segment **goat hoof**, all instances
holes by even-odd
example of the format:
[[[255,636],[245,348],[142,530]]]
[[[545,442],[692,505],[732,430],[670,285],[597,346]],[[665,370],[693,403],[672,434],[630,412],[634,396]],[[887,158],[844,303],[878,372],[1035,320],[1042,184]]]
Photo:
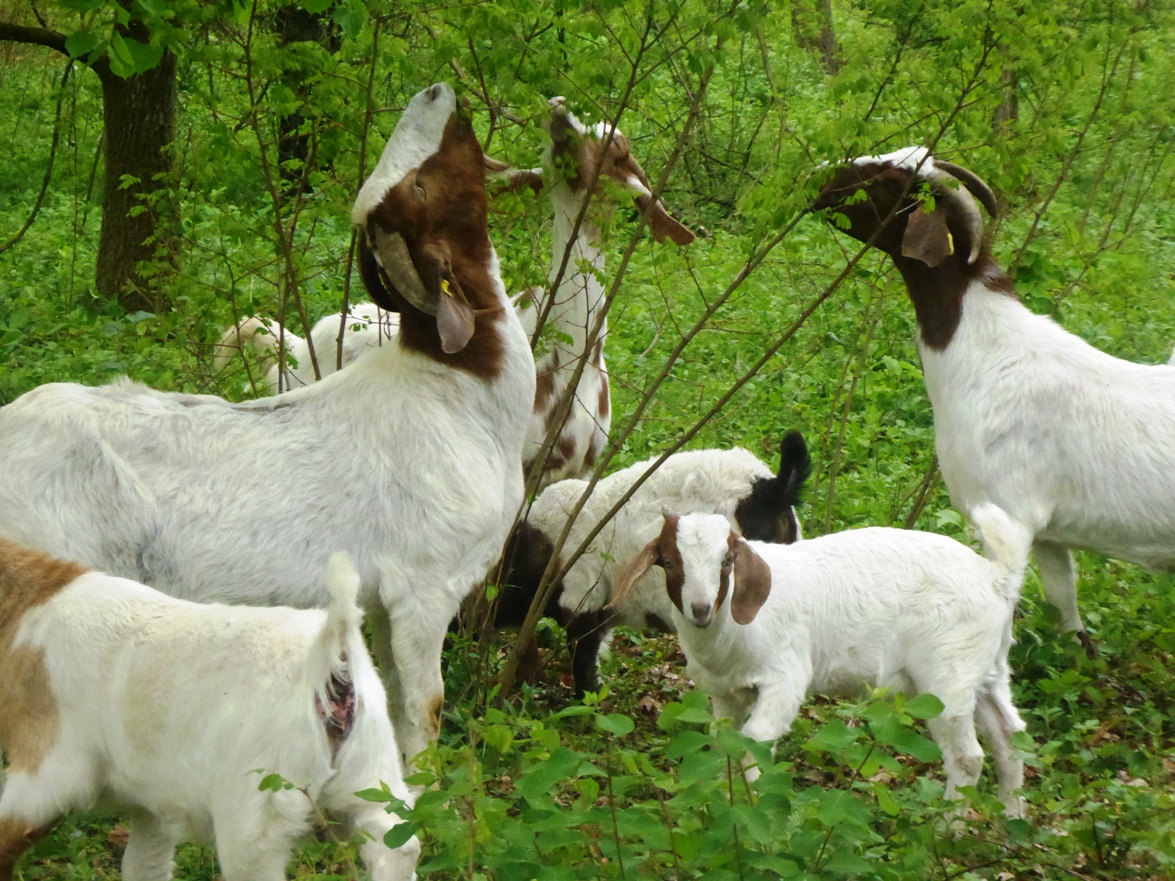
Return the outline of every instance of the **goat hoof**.
[[[1090,659],[1095,659],[1098,655],[1097,649],[1087,631],[1083,629],[1077,632],[1076,637]]]

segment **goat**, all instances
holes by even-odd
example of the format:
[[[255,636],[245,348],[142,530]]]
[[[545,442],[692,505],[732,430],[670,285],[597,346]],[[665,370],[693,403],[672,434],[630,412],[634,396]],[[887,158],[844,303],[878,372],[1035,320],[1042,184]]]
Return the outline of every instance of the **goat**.
[[[234,354],[241,352],[246,344],[251,347],[259,365],[265,373],[264,384],[269,394],[276,394],[310,384],[350,364],[369,349],[386,344],[399,328],[398,313],[383,310],[371,303],[353,304],[345,315],[338,313],[326,316],[315,323],[307,340],[297,336],[274,321],[253,316],[226,330],[215,347],[214,370],[222,370]],[[284,344],[287,358],[280,359],[277,351]],[[319,376],[315,376],[314,361],[317,361]],[[341,351],[339,345],[340,329],[342,333]]]
[[[918,347],[934,416],[938,461],[953,504],[966,515],[990,501],[1028,528],[1045,596],[1060,612],[1062,631],[1074,631],[1089,653],[1093,647],[1078,611],[1072,548],[1082,548],[1168,572],[1175,568],[1175,372],[1168,365],[1150,366],[1123,361],[1097,350],[1049,319],[1030,312],[1020,301],[1006,272],[998,265],[983,238],[983,223],[976,199],[995,217],[997,205],[991,190],[972,172],[936,158],[920,147],[859,159],[835,170],[813,205],[846,217],[848,234],[889,254],[905,281],[918,323]],[[924,185],[935,202],[931,211],[919,198]]]
[[[660,531],[626,567],[616,582],[612,605],[622,610],[635,581],[654,565],[664,570],[667,595],[690,678],[711,695],[715,716],[732,718],[747,738],[774,743],[788,732],[806,696],[815,691],[856,692],[864,686],[885,686],[911,693],[933,693],[944,703],[942,714],[927,723],[941,750],[947,775],[946,797],[977,782],[984,762],[975,727],[984,734],[995,756],[999,794],[1011,816],[1023,813],[1015,792],[1023,783],[1023,765],[1012,749],[1011,735],[1026,728],[1011,700],[1007,654],[1012,641],[1011,618],[1025,574],[1030,535],[994,505],[982,505],[972,515],[995,559],[990,562],[952,539],[934,534],[888,528],[863,528],[810,539],[789,546],[744,540],[733,532],[726,518],[712,514],[665,515]],[[748,762],[748,779],[757,779],[760,770]]]
[[[495,563],[523,499],[522,440],[534,397],[534,366],[528,341],[506,296],[487,230],[483,156],[470,119],[447,84],[439,83],[414,96],[356,201],[352,219],[360,230],[362,275],[375,304],[400,313],[400,331],[391,342],[320,382],[282,395],[234,404],[213,396],[162,393],[125,380],[94,389],[68,383],[41,386],[0,410],[0,536],[145,583],[174,596],[201,601],[306,607],[322,604],[322,590],[306,577],[322,567],[328,548],[350,552],[361,575],[363,605],[384,612],[368,616],[399,742],[410,758],[437,737],[444,692],[440,661],[447,625],[465,596]]]
[[[329,609],[324,611],[197,604],[172,598],[136,582],[103,574],[0,540],[0,745],[9,760],[7,783],[0,792],[0,880],[11,881],[20,854],[69,812],[107,803],[131,815],[131,832],[121,869],[125,879],[169,879],[176,843],[191,839],[214,840],[225,881],[276,881],[282,879],[295,841],[309,831],[320,813],[338,817],[370,836],[360,851],[374,881],[410,881],[421,848],[415,837],[394,851],[382,839],[401,819],[354,793],[382,784],[411,806],[383,688],[364,645],[356,599],[359,577],[343,553],[331,560],[328,572]],[[258,769],[276,774],[295,787],[261,791]]]
[[[532,290],[535,315],[548,314],[545,326],[554,332],[544,336],[536,357],[536,396],[524,446],[524,468],[529,472],[555,422],[563,411],[561,407],[580,359],[587,359],[576,385],[573,399],[542,468],[541,487],[566,477],[585,477],[606,445],[611,418],[610,392],[603,353],[606,323],[592,336],[606,294],[600,279],[606,263],[601,245],[599,202],[583,218],[577,231],[574,225],[588,200],[595,198],[595,181],[609,181],[634,194],[639,211],[658,243],[671,239],[681,247],[693,241],[695,235],[670,216],[660,200],[653,198],[644,170],[633,156],[625,134],[604,122],[588,128],[564,107],[562,98],[553,98],[548,130],[552,143],[543,158],[554,210],[554,227],[549,281],[558,283],[553,291]]]
[[[607,608],[619,570],[658,529],[663,508],[687,512],[723,512],[745,537],[789,544],[802,536],[794,507],[810,470],[810,457],[800,432],[790,431],[783,437],[778,477],[752,453],[740,448],[678,452],[668,457],[629,498],[569,569],[552,594],[545,612],[566,629],[577,697],[598,689],[597,658],[603,640],[612,626],[621,622],[631,627],[670,630],[672,621],[662,579],[652,574],[640,581],[623,610]],[[535,500],[524,522],[512,537],[504,555],[505,567],[495,623],[502,627],[522,624],[551,558],[554,545],[588,483],[569,478],[551,485]],[[660,457],[649,458],[600,480],[570,529],[563,549],[568,553],[577,548],[606,513]],[[526,662],[532,666],[537,660],[532,651]]]

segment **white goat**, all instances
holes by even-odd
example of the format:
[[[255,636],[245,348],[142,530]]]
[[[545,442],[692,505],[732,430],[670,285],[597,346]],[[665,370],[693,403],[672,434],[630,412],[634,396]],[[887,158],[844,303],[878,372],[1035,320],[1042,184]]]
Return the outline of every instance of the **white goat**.
[[[1023,783],[1022,761],[1014,753],[1010,737],[1025,727],[1011,699],[1006,655],[1012,642],[1011,619],[1025,573],[1030,536],[995,506],[985,504],[972,513],[995,560],[990,562],[952,539],[928,533],[887,528],[864,528],[784,545],[745,541],[718,515],[666,515],[661,531],[629,564],[617,583],[612,604],[622,609],[633,583],[654,565],[664,569],[666,589],[690,677],[711,695],[716,716],[732,718],[748,738],[772,743],[788,732],[806,696],[816,691],[859,692],[864,687],[888,686],[909,693],[933,693],[944,703],[943,713],[927,723],[944,756],[947,798],[978,781],[984,763],[975,728],[983,733],[994,753],[999,793],[1010,815],[1023,812],[1015,792]],[[758,778],[758,768],[749,767],[748,778]]]
[[[919,324],[918,344],[925,381],[934,414],[938,460],[953,503],[966,515],[985,502],[995,503],[1029,530],[1045,596],[1060,611],[1062,629],[1076,632],[1088,651],[1093,650],[1077,608],[1075,568],[1070,548],[1084,548],[1160,570],[1175,569],[1175,371],[1169,366],[1140,365],[1111,357],[1022,305],[1010,280],[983,240],[983,222],[973,194],[994,215],[998,206],[989,188],[972,172],[930,156],[924,148],[908,148],[883,156],[861,158],[836,170],[813,207],[834,209],[849,220],[848,234],[874,245],[891,256],[905,281]],[[934,211],[928,212],[918,196],[924,182],[934,198]],[[847,197],[863,190],[866,198],[846,205]]]
[[[374,881],[410,881],[420,851],[417,838],[392,851],[382,839],[401,819],[354,793],[386,783],[393,794],[411,804],[382,686],[366,650],[355,600],[360,580],[344,554],[332,559],[327,581],[330,603],[327,612],[198,604],[172,598],[136,582],[105,575],[0,540],[0,745],[9,762],[7,782],[0,793],[0,878],[10,881],[20,854],[68,813],[106,803],[130,815],[131,832],[121,869],[127,881],[167,881],[177,842],[194,839],[214,842],[225,881],[280,881],[297,839],[311,830],[319,814],[336,817],[371,836],[360,851]],[[259,771],[278,774],[295,787],[261,792]]]
[[[580,359],[587,359],[574,392],[574,399],[546,459],[538,465],[543,469],[542,486],[566,477],[581,477],[589,473],[606,445],[611,418],[610,394],[603,352],[606,322],[596,336],[592,334],[606,294],[601,279],[605,263],[600,224],[614,203],[595,191],[607,181],[635,195],[637,206],[657,243],[670,239],[682,247],[692,241],[695,235],[670,216],[660,201],[653,199],[644,170],[632,155],[628,140],[623,133],[602,121],[589,129],[562,105],[563,98],[554,98],[548,129],[552,143],[543,160],[555,213],[549,281],[560,280],[553,293],[536,288],[533,295],[535,317],[547,310],[545,329],[536,359],[537,385],[533,412],[527,429],[523,465],[529,471],[559,414],[560,406]],[[575,222],[589,199],[594,202],[576,231]]]
[[[672,618],[661,575],[650,573],[637,584],[623,609],[606,609],[621,569],[660,528],[662,511],[723,513],[744,536],[767,541],[790,543],[800,538],[800,524],[794,508],[810,468],[809,454],[800,432],[790,431],[783,439],[778,477],[764,463],[743,448],[689,451],[672,454],[631,496],[595,538],[557,586],[545,611],[567,630],[577,697],[598,689],[597,658],[603,640],[613,625],[671,630]],[[551,485],[538,497],[508,545],[496,622],[500,626],[520,625],[525,618],[553,552],[553,546],[588,484],[585,480],[567,479]],[[572,525],[562,553],[572,553],[606,514],[659,457],[653,457],[601,479]],[[531,654],[526,663],[533,665],[538,659]]]
[[[349,365],[368,350],[387,344],[399,328],[399,314],[381,309],[371,302],[352,305],[345,317],[340,313],[325,316],[314,325],[308,339],[297,336],[273,320],[252,316],[225,331],[215,349],[214,369],[221,370],[235,354],[240,353],[246,344],[251,347],[261,369],[265,371],[264,385],[271,395],[308,385]],[[279,348],[284,345],[286,358],[279,358]],[[341,351],[339,345],[340,325],[343,333]],[[315,376],[314,363],[317,359],[319,376]]]
[[[313,578],[333,548],[349,551],[361,575],[363,605],[385,613],[368,615],[400,745],[411,757],[436,738],[443,701],[441,650],[448,624],[465,596],[495,562],[523,498],[521,445],[534,397],[534,369],[530,348],[503,288],[486,223],[483,157],[470,119],[459,111],[453,89],[441,82],[414,96],[355,204],[354,219],[362,234],[361,267],[374,302],[401,314],[401,330],[393,341],[323,381],[279,396],[233,405],[217,397],[162,393],[125,381],[94,389],[72,384],[43,385],[0,410],[0,536],[195,600],[307,607],[323,603],[323,591]]]

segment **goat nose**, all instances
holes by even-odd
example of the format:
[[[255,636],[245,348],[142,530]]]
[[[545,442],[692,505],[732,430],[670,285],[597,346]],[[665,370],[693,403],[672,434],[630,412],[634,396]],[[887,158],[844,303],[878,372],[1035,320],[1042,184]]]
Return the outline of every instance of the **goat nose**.
[[[711,608],[709,604],[703,603],[692,603],[691,610],[694,621],[700,626],[704,626],[709,623],[709,619]]]
[[[442,91],[442,83],[436,83],[427,90],[427,96],[429,100],[436,100],[440,95]]]

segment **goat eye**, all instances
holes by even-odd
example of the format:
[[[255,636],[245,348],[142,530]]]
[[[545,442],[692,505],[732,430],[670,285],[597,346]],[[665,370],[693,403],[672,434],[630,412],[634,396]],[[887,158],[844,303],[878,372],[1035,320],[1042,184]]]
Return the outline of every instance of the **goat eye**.
[[[730,568],[733,563],[733,555],[727,555],[722,562],[722,568]]]
[[[423,200],[427,200],[427,191],[418,181],[415,185],[415,190],[418,196]]]
[[[672,565],[669,561],[662,557],[658,557],[654,562],[654,565],[666,569],[671,568]]]

